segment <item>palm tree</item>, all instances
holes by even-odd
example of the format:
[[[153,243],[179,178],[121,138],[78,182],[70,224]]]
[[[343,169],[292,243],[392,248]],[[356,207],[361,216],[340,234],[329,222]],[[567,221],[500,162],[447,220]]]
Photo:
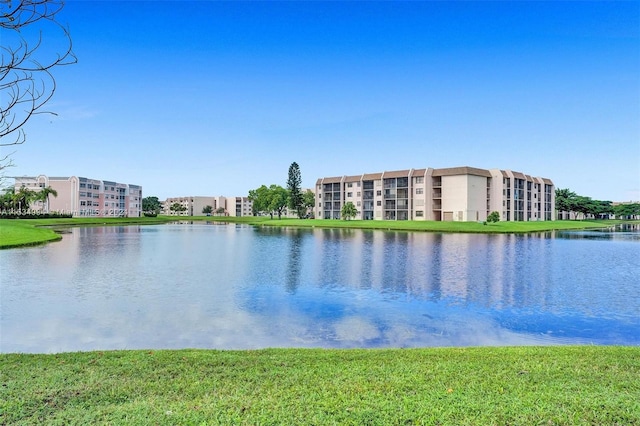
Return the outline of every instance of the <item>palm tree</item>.
[[[14,190],[12,197],[13,199],[13,208],[15,209],[17,208],[20,212],[29,210],[30,203],[38,198],[38,194],[35,192],[24,186],[23,186],[17,191]]]
[[[49,186],[42,188],[38,195],[38,200],[45,202],[46,210],[47,214],[49,211],[49,196],[52,195],[55,197],[59,196],[58,195],[57,191],[50,186]]]
[[[343,206],[341,210],[341,215],[343,219],[348,220],[349,220],[356,217],[358,213],[356,208],[354,204],[352,202],[348,202],[343,205]]]

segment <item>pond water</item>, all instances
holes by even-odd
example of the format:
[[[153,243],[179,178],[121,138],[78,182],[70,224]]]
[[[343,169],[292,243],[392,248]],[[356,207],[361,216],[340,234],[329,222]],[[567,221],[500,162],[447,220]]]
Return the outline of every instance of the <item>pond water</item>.
[[[640,228],[633,228],[517,235],[453,234],[253,227],[233,224],[196,223],[159,225],[75,228],[67,230],[60,242],[34,247],[0,251],[0,352],[48,353],[87,350],[187,348],[240,349],[274,347],[398,347],[502,345],[600,344],[640,345]]]

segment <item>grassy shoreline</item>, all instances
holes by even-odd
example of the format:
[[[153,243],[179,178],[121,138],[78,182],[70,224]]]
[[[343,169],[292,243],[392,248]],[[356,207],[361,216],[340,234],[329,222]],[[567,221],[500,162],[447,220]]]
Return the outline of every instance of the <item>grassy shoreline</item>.
[[[268,349],[252,351],[186,350],[162,351],[114,351],[54,354],[49,355],[1,354],[0,424],[405,424],[560,424],[564,425],[581,424],[640,424],[640,347],[553,346],[537,347],[395,349]]]
[[[58,240],[61,238],[56,229],[75,226],[134,225],[158,224],[179,221],[199,221],[237,223],[260,226],[300,227],[311,228],[356,229],[421,232],[495,233],[526,233],[545,232],[557,230],[573,230],[605,227],[625,223],[640,223],[640,221],[626,221],[612,220],[525,222],[501,222],[486,225],[474,222],[397,221],[381,221],[297,219],[271,219],[267,217],[182,217],[160,216],[155,218],[77,218],[55,219],[0,219],[0,249],[36,245]]]

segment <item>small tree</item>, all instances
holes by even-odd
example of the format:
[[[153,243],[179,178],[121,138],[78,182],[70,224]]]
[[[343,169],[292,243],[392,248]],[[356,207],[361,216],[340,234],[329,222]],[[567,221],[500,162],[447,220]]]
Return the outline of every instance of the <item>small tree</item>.
[[[489,223],[496,223],[500,221],[500,215],[497,211],[493,211],[487,216],[487,220],[485,220]]]
[[[170,206],[170,210],[179,215],[187,210],[187,208],[181,204],[177,202],[175,202]]]
[[[207,215],[211,215],[213,211],[213,207],[209,205],[208,205],[204,207],[203,206],[202,213]]]
[[[220,216],[224,215],[225,214],[225,210],[224,207],[220,207],[216,209],[215,213]]]
[[[311,211],[311,214],[313,214],[313,210],[315,206],[315,195],[311,190],[307,190],[303,195],[303,206],[305,210],[307,216]]]
[[[305,213],[303,196],[301,190],[301,173],[297,163],[293,162],[289,167],[287,185],[287,189],[289,193],[288,202],[288,207],[297,212],[298,217],[304,217]]]
[[[341,217],[346,220],[350,220],[351,218],[355,218],[358,213],[356,208],[354,204],[351,202],[346,202],[343,206],[341,210]]]

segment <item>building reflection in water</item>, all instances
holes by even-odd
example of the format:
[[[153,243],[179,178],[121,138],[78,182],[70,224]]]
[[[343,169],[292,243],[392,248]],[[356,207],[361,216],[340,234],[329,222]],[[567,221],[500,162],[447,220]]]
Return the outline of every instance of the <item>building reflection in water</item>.
[[[637,231],[621,230],[615,238],[565,238],[563,233],[527,235],[488,235],[262,227],[195,223],[165,225],[71,229],[60,242],[38,247],[0,251],[2,270],[1,351],[45,351],[138,348],[212,347],[229,349],[279,346],[364,347],[395,346],[436,346],[600,342],[607,344],[640,344],[640,279]]]

